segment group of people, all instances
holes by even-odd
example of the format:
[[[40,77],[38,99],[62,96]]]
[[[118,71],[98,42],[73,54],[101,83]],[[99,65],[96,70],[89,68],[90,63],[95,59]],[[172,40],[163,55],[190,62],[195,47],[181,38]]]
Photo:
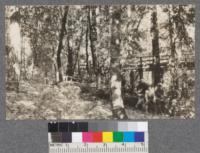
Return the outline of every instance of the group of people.
[[[174,116],[176,112],[176,108],[177,100],[179,96],[178,90],[176,90],[172,85],[167,93],[163,85],[162,81],[155,86],[147,84],[143,79],[141,79],[136,87],[136,92],[138,96],[138,100],[135,106],[136,109],[141,109],[147,112],[149,112],[159,114],[168,114],[172,116]]]

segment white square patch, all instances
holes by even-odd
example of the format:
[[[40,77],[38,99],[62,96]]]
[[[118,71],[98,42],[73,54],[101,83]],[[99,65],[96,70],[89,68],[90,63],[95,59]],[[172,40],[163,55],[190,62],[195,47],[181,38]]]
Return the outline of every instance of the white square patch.
[[[82,142],[82,132],[72,132],[72,142]]]

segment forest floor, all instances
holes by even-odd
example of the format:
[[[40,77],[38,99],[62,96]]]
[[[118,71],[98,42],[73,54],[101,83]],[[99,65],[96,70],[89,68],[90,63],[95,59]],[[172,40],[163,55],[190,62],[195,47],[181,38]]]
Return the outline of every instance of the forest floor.
[[[14,120],[21,119],[108,119],[112,118],[111,106],[104,100],[93,97],[86,93],[83,95],[81,95],[81,90],[79,86],[72,83],[62,83],[57,86],[55,85],[47,85],[36,82],[32,82],[30,83],[26,82],[22,82],[21,81],[18,94],[16,91],[8,91],[6,96],[7,100],[6,107],[6,118]]]
[[[112,111],[111,106],[109,101],[105,99],[100,99],[88,92],[81,92],[81,83],[68,82],[64,82],[57,85],[46,85],[36,81],[28,82],[24,81],[20,83],[19,92],[13,91],[8,91],[6,94],[6,119],[9,120],[39,119],[52,119],[50,120],[59,119],[112,119]],[[169,118],[169,116],[161,115],[155,115],[138,110],[134,110],[133,107],[126,106],[126,111],[129,119],[152,119]]]

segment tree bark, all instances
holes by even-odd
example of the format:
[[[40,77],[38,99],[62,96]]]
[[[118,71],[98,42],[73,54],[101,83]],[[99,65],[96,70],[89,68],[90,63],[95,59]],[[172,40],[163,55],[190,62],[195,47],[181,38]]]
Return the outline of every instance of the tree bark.
[[[168,11],[169,27],[168,29],[169,31],[170,46],[171,54],[170,60],[171,62],[170,67],[171,77],[172,78],[171,82],[174,87],[177,88],[178,81],[177,80],[177,75],[176,70],[177,68],[176,63],[177,65],[176,61],[176,57],[175,59],[176,53],[176,47],[175,42],[176,38],[175,40],[174,36],[175,38],[174,33],[175,28],[173,27],[172,18],[172,14],[171,14],[173,11],[173,6],[169,6]]]
[[[152,72],[153,78],[153,83],[155,87],[160,81],[161,79],[160,59],[160,55],[159,44],[159,33],[157,19],[157,10],[156,6],[153,6],[152,19],[151,18],[152,22],[152,26],[151,31],[153,35],[152,42],[152,47],[153,63],[153,74]]]
[[[111,33],[111,54],[111,82],[112,100],[112,104],[114,111],[115,109],[124,108],[123,99],[122,101],[121,87],[120,62],[120,45],[121,41],[120,37],[121,33],[121,10],[120,6],[113,6],[112,11],[113,11],[112,14]]]
[[[88,18],[89,28],[89,32],[90,44],[92,57],[93,71],[96,76],[97,74],[97,62],[96,49],[97,39],[96,24],[96,14],[95,9],[96,11],[96,6],[90,6],[88,11],[89,15],[88,15],[89,17]]]
[[[173,36],[174,38],[173,33],[173,25],[172,21],[171,17],[172,19],[171,12],[171,6],[168,11],[169,25],[169,37],[170,41],[171,53],[171,57],[173,61],[175,57],[175,43],[173,41]]]
[[[69,76],[73,76],[74,71],[73,70],[73,54],[72,47],[71,47],[69,42],[70,40],[68,39],[70,39],[68,34],[67,41],[67,47],[68,53],[67,57],[68,61],[67,68],[67,75]]]
[[[85,40],[86,44],[86,68],[88,75],[89,73],[89,65],[88,58],[89,60],[88,47],[88,38],[89,28],[87,23],[86,32]],[[88,17],[89,19],[89,13],[87,17],[87,22],[89,21]]]
[[[78,44],[77,42],[78,46],[77,44],[75,51],[76,49],[76,54],[74,59],[75,61],[73,65],[73,70],[72,68],[73,73],[72,71],[73,75],[76,68],[77,63],[80,64],[79,61],[79,54],[82,41],[83,37],[83,28],[82,26],[80,38],[81,39],[77,40]],[[79,66],[79,65],[78,64],[78,66]]]
[[[63,47],[63,42],[64,34],[66,30],[65,26],[66,24],[68,11],[69,7],[67,6],[65,6],[64,11],[65,9],[64,13],[61,23],[61,27],[59,37],[59,42],[57,52],[57,60],[58,72],[59,82],[63,81],[62,70],[61,58],[61,54]]]

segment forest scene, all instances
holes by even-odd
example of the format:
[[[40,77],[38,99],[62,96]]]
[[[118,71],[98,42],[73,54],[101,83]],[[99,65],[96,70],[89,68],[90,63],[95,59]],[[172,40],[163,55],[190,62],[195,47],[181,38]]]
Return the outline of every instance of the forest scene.
[[[195,9],[194,5],[80,5],[33,5],[19,6],[6,6],[5,11],[5,48],[6,70],[6,120],[40,119],[121,119],[125,120],[130,119],[169,119],[173,118],[186,119],[195,118]]]

